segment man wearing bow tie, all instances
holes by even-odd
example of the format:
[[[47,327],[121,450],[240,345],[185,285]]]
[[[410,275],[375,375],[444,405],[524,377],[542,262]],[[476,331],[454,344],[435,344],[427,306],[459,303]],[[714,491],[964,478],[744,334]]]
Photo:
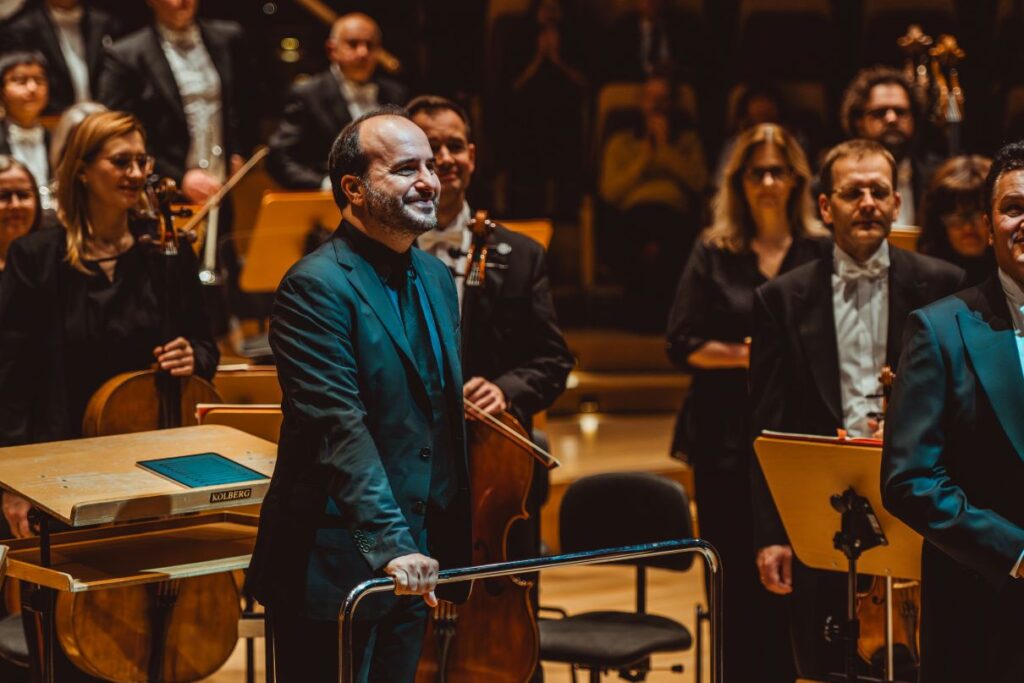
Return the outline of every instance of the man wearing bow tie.
[[[419,236],[417,245],[449,266],[455,278],[462,319],[462,358],[465,378],[464,396],[492,415],[507,409],[532,437],[533,415],[551,405],[564,389],[573,360],[557,322],[546,270],[544,249],[536,241],[497,225],[486,239],[487,255],[484,281],[476,286],[466,281],[466,256],[474,237],[468,228],[473,215],[466,198],[475,163],[475,152],[468,115],[460,105],[441,97],[426,95],[413,99],[407,107],[413,120],[426,134],[435,155],[435,164],[441,184],[437,227]],[[527,504],[530,519],[513,527],[509,549],[515,557],[537,557],[540,553],[540,509],[548,493],[548,471],[537,462]]]
[[[305,189],[330,188],[325,152],[344,125],[383,104],[404,104],[408,96],[405,87],[396,81],[379,74],[378,65],[382,49],[382,35],[379,25],[370,17],[361,13],[351,13],[338,18],[332,26],[326,49],[331,64],[328,69],[293,87],[286,101],[280,124],[269,140],[270,153],[267,160],[267,169],[276,182],[289,189]]]
[[[922,553],[921,683],[976,681],[1006,683],[1024,680],[1024,583],[1021,578],[1024,553],[1024,372],[1024,142],[1015,142],[998,151],[986,182],[986,220],[998,267],[988,280],[911,314],[892,398],[882,461],[882,487],[884,506],[926,538]]]
[[[111,109],[132,112],[143,122],[147,136],[147,148],[156,158],[156,173],[176,180],[187,197],[194,202],[202,202],[217,192],[228,175],[240,166],[253,140],[255,116],[243,115],[242,107],[252,102],[246,87],[250,70],[241,26],[234,22],[195,19],[199,0],[146,0],[154,13],[155,22],[118,41],[106,52],[97,87],[97,100]]]
[[[875,142],[852,139],[830,150],[822,166],[819,206],[824,221],[833,228],[835,243],[833,255],[792,270],[759,288],[754,301],[755,327],[751,351],[751,385],[754,437],[765,429],[832,436],[841,428],[854,437],[880,436],[881,390],[878,378],[884,365],[890,365],[898,375],[897,360],[904,325],[910,312],[961,288],[965,273],[947,263],[893,247],[886,240],[900,209],[901,197],[895,189],[897,165],[892,155]],[[830,671],[842,671],[841,640],[830,646],[823,638],[825,620],[831,615],[839,624],[844,618],[846,605],[845,576],[812,571],[795,559],[762,472],[755,461],[752,476],[758,570],[765,588],[777,594],[792,594],[791,629],[798,672],[805,677],[822,677]]]

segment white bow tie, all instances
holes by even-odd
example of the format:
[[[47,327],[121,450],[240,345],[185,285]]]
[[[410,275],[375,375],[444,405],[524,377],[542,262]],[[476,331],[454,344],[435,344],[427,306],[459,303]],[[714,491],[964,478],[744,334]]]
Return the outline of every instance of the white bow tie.
[[[873,261],[863,264],[858,264],[843,260],[839,260],[836,266],[836,273],[840,280],[845,283],[849,283],[856,282],[860,280],[876,280],[885,276],[888,268],[885,264],[879,261]]]
[[[38,145],[44,143],[44,129],[41,125],[30,128],[23,128],[16,125],[12,124],[8,126],[8,139],[11,144],[26,145]]]
[[[447,249],[452,249],[461,250],[463,242],[463,230],[438,230],[434,229],[421,234],[418,239],[418,244],[421,249],[429,253],[435,252],[439,247]]]

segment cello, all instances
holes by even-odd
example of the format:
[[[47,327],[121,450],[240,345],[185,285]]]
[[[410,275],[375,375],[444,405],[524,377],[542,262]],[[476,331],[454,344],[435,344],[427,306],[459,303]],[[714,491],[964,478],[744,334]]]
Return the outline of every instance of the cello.
[[[881,671],[888,670],[889,664],[884,662],[887,640],[891,638],[894,654],[891,671],[886,671],[888,678],[893,679],[898,675],[915,678],[920,662],[920,583],[915,580],[893,579],[891,586],[891,599],[892,611],[890,615],[886,593],[886,579],[878,576],[872,578],[870,586],[866,591],[857,593],[857,617],[861,624],[857,647],[859,655],[864,662]],[[883,410],[879,417],[884,416],[891,395],[895,374],[889,365],[884,365],[878,380],[882,388]],[[892,616],[891,635],[888,634],[890,616]]]
[[[499,577],[475,582],[469,598],[459,606],[442,600],[429,619],[423,650],[416,676],[416,683],[527,683],[539,662],[539,633],[530,593],[533,583],[520,577]],[[472,519],[472,565],[506,561],[509,531],[514,521],[528,519],[526,502],[533,476],[534,458],[550,469],[557,466],[557,460],[532,443],[519,423],[507,411],[492,417],[467,400],[467,427]]]
[[[237,628],[241,610],[238,587],[232,575],[227,573],[84,593],[60,593],[55,614],[57,635],[67,659],[82,672],[110,681],[148,681],[152,683],[189,683],[211,675],[224,664],[238,642]],[[195,402],[221,402],[212,384],[197,376],[177,377],[158,369],[119,374],[102,385],[88,403],[83,421],[83,436],[91,437],[195,424]],[[174,227],[173,217],[184,214],[170,207],[177,191],[173,181],[165,179],[147,189],[144,209],[137,215],[149,232],[138,240],[163,256],[164,287],[161,293],[161,330],[164,340],[177,337],[173,309],[175,293],[172,289],[179,250],[192,249],[188,236]]]

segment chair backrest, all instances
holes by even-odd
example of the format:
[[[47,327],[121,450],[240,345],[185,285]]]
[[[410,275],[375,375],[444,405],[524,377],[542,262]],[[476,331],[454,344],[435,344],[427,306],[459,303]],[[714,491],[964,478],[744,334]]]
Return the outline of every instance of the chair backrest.
[[[283,417],[279,404],[253,405],[223,404],[197,404],[197,416],[199,424],[205,425],[210,424],[228,426],[275,443],[278,442]]]
[[[246,405],[255,404],[279,404],[282,399],[282,393],[278,380],[276,367],[269,365],[252,365],[243,370],[218,370],[214,378],[213,382],[225,403]]]
[[[559,522],[561,552],[570,553],[693,537],[693,526],[687,494],[678,482],[655,474],[643,472],[620,472],[591,475],[573,482],[566,491],[560,507]],[[633,564],[682,571],[692,566],[693,554],[685,553],[627,562]]]

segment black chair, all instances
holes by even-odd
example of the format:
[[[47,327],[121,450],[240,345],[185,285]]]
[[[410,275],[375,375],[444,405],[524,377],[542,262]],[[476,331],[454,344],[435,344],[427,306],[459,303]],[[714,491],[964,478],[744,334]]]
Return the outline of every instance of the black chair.
[[[570,664],[574,683],[577,669],[588,670],[591,683],[599,682],[602,672],[616,671],[624,680],[643,681],[650,670],[650,656],[655,653],[686,651],[694,645],[694,638],[685,626],[670,618],[646,613],[646,570],[650,567],[679,571],[689,570],[693,561],[693,554],[678,554],[623,562],[636,566],[636,612],[602,611],[568,615],[562,610],[542,607],[540,611],[555,611],[564,615],[557,619],[540,618],[539,623],[541,660]],[[625,472],[600,474],[582,478],[569,486],[560,507],[560,534],[561,552],[570,553],[693,537],[693,526],[688,497],[680,483],[649,473]],[[699,680],[701,643],[700,622],[709,617],[698,607],[697,654]],[[672,669],[681,673],[681,665]]]

